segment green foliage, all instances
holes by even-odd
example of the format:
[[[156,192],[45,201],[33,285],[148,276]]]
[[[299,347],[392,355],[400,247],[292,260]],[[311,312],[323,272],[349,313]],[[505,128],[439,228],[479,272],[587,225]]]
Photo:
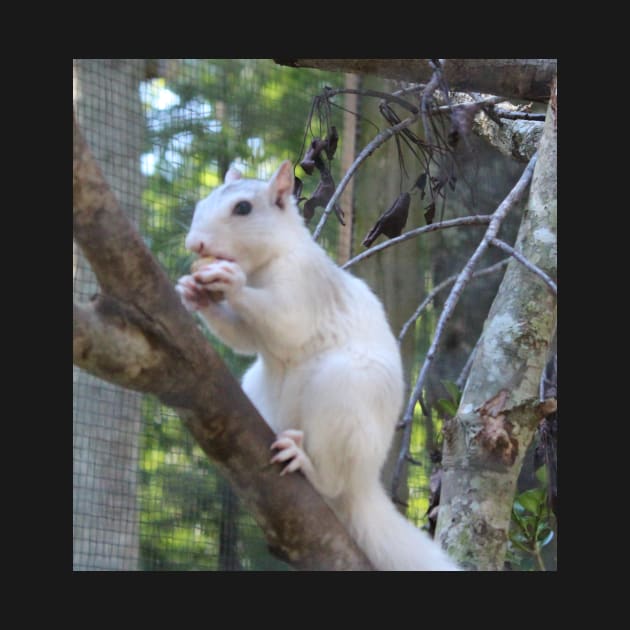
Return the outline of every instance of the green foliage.
[[[407,476],[408,494],[406,515],[417,527],[426,528],[428,524],[427,517],[430,495],[429,488],[433,465],[430,458],[430,452],[437,446],[432,441],[430,436],[440,435],[443,421],[436,409],[432,409],[430,418],[424,417],[419,403],[415,408],[410,446],[410,453],[415,463],[409,466]]]
[[[462,393],[454,382],[443,380],[442,384],[448,393],[450,398],[441,398],[436,402],[436,406],[443,415],[449,418],[455,417],[461,401]]]
[[[419,461],[421,465],[412,465],[408,466],[407,480],[408,488],[407,509],[406,516],[419,527],[426,523],[426,518],[429,502],[428,492],[430,472],[430,463],[427,456],[427,431],[420,405],[416,405],[414,412],[413,425],[410,443],[410,452],[415,461]],[[437,417],[431,420],[436,421]]]
[[[140,478],[140,510],[141,558],[144,569],[176,570],[194,567],[199,568],[216,569],[218,534],[213,522],[218,506],[218,499],[216,490],[217,480],[213,474],[207,458],[195,444],[177,416],[152,397],[146,396],[143,401],[144,432],[141,445]]]
[[[542,552],[554,537],[554,529],[553,516],[549,507],[547,491],[546,469],[543,465],[537,470],[536,475],[540,485],[534,488],[523,491],[515,497],[512,509],[512,520],[510,530],[507,560],[512,568],[518,570],[546,570]]]

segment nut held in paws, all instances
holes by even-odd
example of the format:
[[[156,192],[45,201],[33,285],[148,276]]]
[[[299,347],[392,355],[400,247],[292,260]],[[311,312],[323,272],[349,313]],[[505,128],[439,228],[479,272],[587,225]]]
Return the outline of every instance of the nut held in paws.
[[[193,262],[190,269],[192,274],[193,274],[200,270],[204,267],[216,261],[218,259],[213,256],[206,256],[198,259]],[[224,299],[224,293],[220,291],[209,291],[209,296],[212,301],[218,302]]]
[[[214,256],[207,256],[198,259],[193,262],[191,266],[191,273],[195,273],[205,266],[214,262],[217,260]]]

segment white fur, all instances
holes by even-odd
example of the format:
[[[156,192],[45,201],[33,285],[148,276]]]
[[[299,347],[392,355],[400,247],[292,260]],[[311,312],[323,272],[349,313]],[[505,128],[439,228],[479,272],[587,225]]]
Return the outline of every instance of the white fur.
[[[216,335],[237,352],[259,355],[243,378],[242,387],[278,437],[272,446],[278,451],[271,461],[287,462],[282,474],[300,469],[333,508],[378,570],[457,570],[439,546],[399,514],[381,486],[380,477],[403,401],[403,374],[398,345],[390,329],[380,301],[363,281],[338,268],[312,239],[301,218],[292,195],[293,174],[290,162],[284,162],[269,182],[240,179],[231,172],[224,183],[198,204],[185,245],[201,255],[213,255],[220,259],[193,275],[180,279],[177,287],[186,306],[199,312]],[[253,210],[243,217],[232,212],[240,201],[251,202]],[[219,303],[208,299],[208,291],[223,291],[225,299]]]

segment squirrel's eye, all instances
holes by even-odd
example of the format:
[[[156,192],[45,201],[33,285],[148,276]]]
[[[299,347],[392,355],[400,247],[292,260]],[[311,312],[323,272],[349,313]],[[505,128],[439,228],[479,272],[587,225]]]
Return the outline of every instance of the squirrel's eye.
[[[242,216],[247,215],[251,212],[252,208],[252,204],[248,201],[240,201],[235,205],[233,210],[233,214],[240,215]]]

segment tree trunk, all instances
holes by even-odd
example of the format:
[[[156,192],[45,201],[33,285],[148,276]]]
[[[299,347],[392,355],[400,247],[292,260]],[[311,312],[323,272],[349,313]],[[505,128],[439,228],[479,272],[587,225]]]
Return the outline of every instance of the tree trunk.
[[[556,59],[446,59],[445,64],[445,75],[451,90],[473,91],[526,100],[547,101],[549,97],[549,88],[557,67]],[[385,78],[420,83],[428,82],[433,71],[427,59],[274,59],[276,63],[293,67],[306,67],[365,75],[375,75]]]
[[[345,94],[344,99],[343,130],[341,164],[341,172],[347,172],[356,157],[357,117],[354,112],[358,112],[359,104],[359,98],[357,94]],[[352,257],[352,242],[354,231],[354,181],[350,181],[340,200],[340,204],[345,213],[345,225],[339,225],[339,239],[337,249],[337,264],[342,265]],[[358,89],[360,84],[359,79],[356,75],[346,74],[344,82],[345,89]]]
[[[75,570],[133,570],[138,568],[139,546],[137,492],[138,440],[141,428],[141,395],[98,379],[75,366],[73,372],[73,565]],[[83,124],[94,152],[128,216],[137,223],[142,187],[140,168],[144,123],[138,88],[144,69],[144,60],[76,60],[74,66],[75,106],[78,118]],[[86,300],[99,291],[97,281],[80,249],[73,243],[73,283],[75,300]]]
[[[544,282],[513,259],[509,265],[488,317],[456,417],[444,430],[442,493],[436,535],[452,557],[465,567],[480,570],[502,570],[504,561],[514,492],[524,456],[542,417],[553,410],[556,402],[539,400],[539,383],[556,326],[556,300]],[[556,91],[554,82],[528,202],[514,248],[552,277],[556,275],[557,142],[555,98]]]

